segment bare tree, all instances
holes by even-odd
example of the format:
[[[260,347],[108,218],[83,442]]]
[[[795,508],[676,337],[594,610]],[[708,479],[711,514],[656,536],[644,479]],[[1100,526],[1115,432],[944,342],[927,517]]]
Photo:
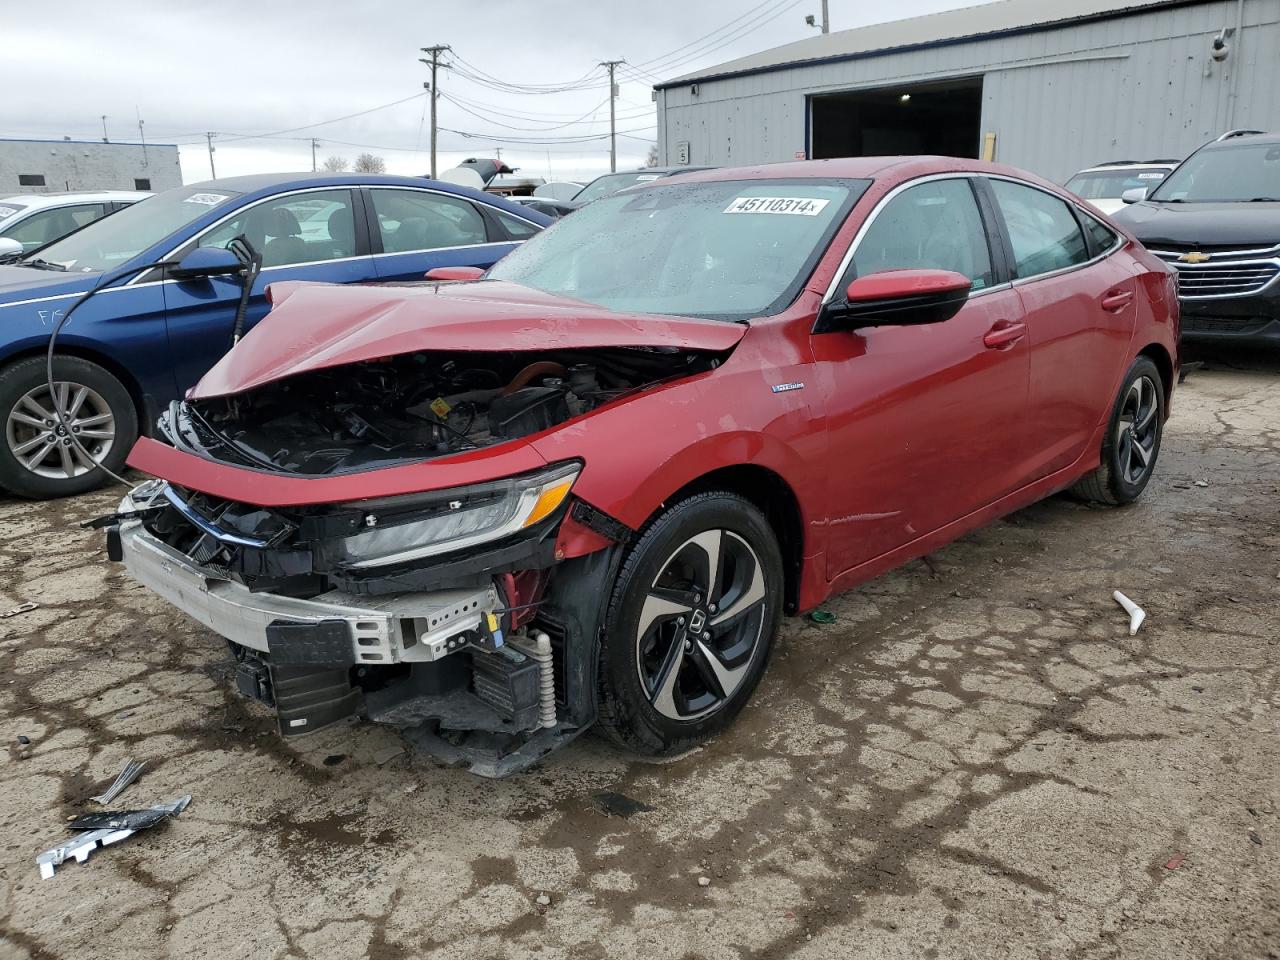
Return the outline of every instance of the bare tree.
[[[363,173],[371,173],[380,174],[386,172],[386,165],[384,160],[380,157],[367,152],[361,154],[356,158],[354,166],[354,172]]]
[[[323,169],[328,172],[343,172],[347,170],[348,166],[348,162],[346,158],[339,156],[329,156],[323,162]]]
[[[658,149],[656,144],[651,144],[648,150],[646,161],[646,167],[654,167],[658,166]]]

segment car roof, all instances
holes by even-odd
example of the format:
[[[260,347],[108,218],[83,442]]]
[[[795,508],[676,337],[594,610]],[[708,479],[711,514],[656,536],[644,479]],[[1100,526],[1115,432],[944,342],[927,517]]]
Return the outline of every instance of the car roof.
[[[813,179],[888,179],[902,181],[937,173],[961,173],[994,174],[1016,178],[1047,187],[1056,192],[1061,188],[1025,170],[1002,164],[974,159],[928,155],[910,156],[882,156],[850,157],[822,160],[791,161],[732,168],[722,167],[710,168],[674,175],[681,182],[712,182],[730,180]]]
[[[153,193],[142,191],[108,191],[86,192],[64,192],[36,194],[17,194],[0,197],[0,203],[10,202],[22,204],[27,207],[59,206],[79,202],[138,200],[151,196]]]
[[[1204,145],[1200,150],[1219,150],[1258,144],[1269,145],[1280,145],[1280,133],[1249,133],[1245,132],[1229,136],[1225,139],[1219,139]]]
[[[1137,168],[1161,168],[1173,170],[1181,161],[1169,159],[1159,159],[1147,161],[1113,161],[1101,163],[1078,171],[1074,176],[1094,172],[1120,170],[1129,170]]]

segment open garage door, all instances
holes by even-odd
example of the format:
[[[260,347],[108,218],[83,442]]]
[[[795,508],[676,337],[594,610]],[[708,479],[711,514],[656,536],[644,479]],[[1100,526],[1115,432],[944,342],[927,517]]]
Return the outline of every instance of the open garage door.
[[[934,154],[973,158],[979,157],[981,133],[982,78],[976,77],[811,96],[810,100],[810,158],[819,159],[854,156]]]

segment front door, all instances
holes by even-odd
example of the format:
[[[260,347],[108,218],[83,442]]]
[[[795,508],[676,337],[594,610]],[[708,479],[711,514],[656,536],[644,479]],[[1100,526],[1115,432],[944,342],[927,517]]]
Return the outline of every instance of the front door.
[[[989,232],[968,177],[944,177],[907,186],[881,206],[859,240],[851,264],[837,285],[836,298],[858,276],[898,268],[943,268],[968,276],[974,285],[968,301],[954,317],[942,323],[916,326],[884,326],[815,335],[811,340],[826,402],[828,433],[828,577],[834,577],[907,544],[1012,492],[1027,479],[1023,443],[1028,422],[1028,352],[1018,294],[1005,283],[991,254]]]
[[[255,283],[246,315],[245,331],[251,329],[269,310],[263,293],[268,284],[283,280],[308,280],[341,284],[376,280],[362,230],[357,230],[356,193],[346,188],[297,192],[257,202],[211,227],[177,255],[178,259],[196,245],[224,247],[241,234],[263,255],[263,268]],[[242,289],[239,278],[215,278],[164,282],[169,337],[176,387],[181,396],[230,348],[234,321]]]

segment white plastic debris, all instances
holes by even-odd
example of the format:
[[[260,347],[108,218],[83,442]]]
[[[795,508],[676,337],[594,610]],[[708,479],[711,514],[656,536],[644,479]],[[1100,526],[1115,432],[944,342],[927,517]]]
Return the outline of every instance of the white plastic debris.
[[[135,829],[105,829],[83,831],[71,839],[39,854],[36,860],[42,879],[52,879],[57,867],[71,859],[83,864],[95,850],[121,841],[136,833]],[[189,795],[184,795],[172,803],[153,806],[152,810],[163,811],[175,817],[184,810],[193,798]]]
[[[91,797],[88,799],[103,805],[110,804],[130,785],[138,778],[145,766],[145,762],[134,761],[131,759],[127,759],[124,767],[110,787],[100,795]]]
[[[1130,618],[1129,633],[1132,636],[1136,634],[1146,617],[1145,611],[1119,590],[1113,592],[1113,597],[1120,606],[1128,613]]]

